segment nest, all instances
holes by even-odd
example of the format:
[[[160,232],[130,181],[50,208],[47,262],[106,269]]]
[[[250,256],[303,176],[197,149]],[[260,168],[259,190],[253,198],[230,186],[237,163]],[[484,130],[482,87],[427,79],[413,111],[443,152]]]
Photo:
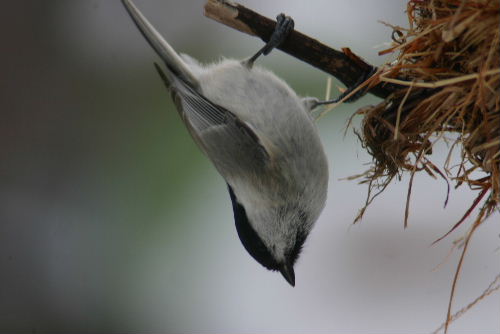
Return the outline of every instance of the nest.
[[[423,171],[434,177],[440,177],[446,180],[449,192],[450,182],[457,187],[465,185],[476,191],[477,195],[463,215],[440,240],[449,234],[475,212],[473,223],[461,240],[463,248],[453,281],[446,320],[443,325],[446,333],[450,322],[474,305],[476,301],[455,314],[451,314],[452,301],[465,254],[472,234],[492,213],[499,209],[500,197],[499,169],[500,165],[500,55],[499,39],[500,5],[499,0],[410,0],[407,9],[409,21],[409,29],[388,25],[393,28],[393,45],[379,54],[395,53],[395,61],[383,67],[360,87],[372,87],[382,82],[399,88],[378,105],[362,108],[355,115],[363,115],[362,132],[358,133],[363,145],[373,157],[373,163],[370,169],[358,177],[363,177],[362,182],[368,184],[368,194],[366,202],[355,221],[361,219],[365,210],[375,197],[382,192],[393,179],[408,171],[411,175],[407,195],[404,225],[407,226],[411,191],[415,173]],[[431,161],[432,148],[439,140],[448,142],[449,153],[443,166],[439,167]],[[486,289],[477,301],[500,289],[499,284],[493,289]],[[460,161],[452,166],[452,154],[456,149],[460,154]]]
[[[415,173],[423,171],[434,177],[452,181],[456,187],[466,185],[477,191],[477,196],[464,215],[446,235],[460,225],[476,208],[480,207],[473,226],[479,225],[499,207],[500,199],[499,167],[500,163],[500,101],[499,22],[500,4],[498,0],[410,0],[408,6],[409,29],[393,26],[393,45],[379,54],[395,53],[398,57],[395,61],[381,68],[365,85],[373,86],[381,82],[402,87],[378,105],[366,107],[356,113],[363,116],[362,133],[358,133],[363,145],[373,157],[373,166],[362,175],[362,182],[370,184],[367,200],[355,221],[361,218],[366,208],[376,196],[382,192],[393,179],[405,172],[411,172],[404,224],[407,225],[411,189]],[[448,141],[449,154],[443,166],[439,169],[431,160],[432,148],[438,141]],[[451,155],[454,150],[460,150],[460,163],[451,166]]]

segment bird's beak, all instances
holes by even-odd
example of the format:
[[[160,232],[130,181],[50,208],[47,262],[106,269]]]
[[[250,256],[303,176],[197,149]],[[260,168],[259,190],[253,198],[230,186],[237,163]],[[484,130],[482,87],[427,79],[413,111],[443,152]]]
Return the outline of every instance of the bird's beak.
[[[295,286],[295,276],[294,272],[293,265],[286,263],[284,263],[279,269],[281,273],[288,283],[293,287]]]

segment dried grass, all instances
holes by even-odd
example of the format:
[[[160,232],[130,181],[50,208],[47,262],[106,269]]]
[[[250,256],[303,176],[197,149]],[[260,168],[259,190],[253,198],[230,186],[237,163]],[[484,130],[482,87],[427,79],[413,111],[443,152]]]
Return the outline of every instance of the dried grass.
[[[358,133],[364,146],[375,160],[372,167],[362,175],[364,183],[369,183],[370,195],[355,221],[361,219],[367,206],[378,192],[373,190],[383,189],[395,178],[406,172],[411,172],[411,177],[404,223],[407,227],[411,189],[415,172],[426,171],[430,176],[453,180],[456,188],[465,184],[478,192],[477,198],[461,220],[450,231],[459,226],[479,204],[487,208],[483,221],[499,207],[500,199],[499,167],[500,163],[500,107],[499,16],[500,6],[497,0],[433,0],[413,0],[408,3],[409,30],[391,26],[393,30],[393,46],[379,54],[398,53],[396,61],[385,66],[365,84],[371,86],[381,82],[405,86],[379,104],[361,109],[355,114],[363,116],[362,133]],[[430,159],[433,145],[450,133],[455,133],[455,142],[450,146],[448,159],[441,170]],[[450,156],[455,148],[460,148],[461,162],[456,166],[450,166]],[[475,180],[472,176],[482,171],[486,176]]]
[[[394,53],[397,57],[395,61],[383,67],[373,76],[365,82],[363,86],[372,86],[382,82],[401,85],[402,88],[377,105],[362,108],[355,114],[363,117],[361,133],[357,133],[364,146],[373,158],[372,167],[363,174],[355,177],[368,185],[368,194],[365,205],[356,217],[355,222],[361,219],[367,207],[387,186],[395,177],[399,178],[406,171],[411,175],[407,196],[404,225],[408,223],[410,196],[415,173],[423,171],[434,177],[445,179],[449,186],[449,180],[456,188],[465,185],[478,193],[462,217],[439,241],[468,219],[473,212],[478,212],[465,238],[467,244],[475,230],[494,212],[499,209],[500,197],[500,58],[499,49],[500,2],[496,0],[410,0],[407,9],[409,29],[393,26],[393,45],[379,54]],[[448,158],[440,169],[431,160],[432,147],[438,142],[445,140],[451,133],[454,141],[449,147]],[[451,306],[456,283],[467,247],[464,247],[460,262],[454,277],[447,318],[444,326],[446,331],[451,318]],[[460,162],[454,166],[450,166],[453,150],[460,150]]]
[[[495,277],[495,278],[483,292],[483,293],[472,301],[467,305],[462,308],[450,317],[450,322],[455,320],[459,318],[463,315],[474,306],[485,298],[500,290],[500,274]],[[446,327],[446,321],[438,328],[432,334],[437,334]]]

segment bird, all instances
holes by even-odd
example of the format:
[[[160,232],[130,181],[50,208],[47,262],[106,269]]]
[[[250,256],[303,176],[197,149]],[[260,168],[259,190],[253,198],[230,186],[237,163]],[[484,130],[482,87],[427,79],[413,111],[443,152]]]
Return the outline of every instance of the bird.
[[[272,72],[254,64],[259,55],[266,55],[283,41],[293,28],[293,20],[283,14],[278,15],[276,27],[270,41],[253,56],[242,60],[226,58],[210,64],[202,64],[190,56],[177,53],[144,16],[131,0],[122,0],[123,5],[139,30],[164,63],[164,67],[154,64],[171,97],[182,120],[191,136],[203,153],[207,156],[226,183],[232,205],[237,234],[246,251],[259,263],[268,270],[280,272],[290,286],[295,286],[295,274],[294,267],[307,238],[326,203],[329,172],[327,159],[312,112],[319,103],[316,98],[299,96],[287,83]]]

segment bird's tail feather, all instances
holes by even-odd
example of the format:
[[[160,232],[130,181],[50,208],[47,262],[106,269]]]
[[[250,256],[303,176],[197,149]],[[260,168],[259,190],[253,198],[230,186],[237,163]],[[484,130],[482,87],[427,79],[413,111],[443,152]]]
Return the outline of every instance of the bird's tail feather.
[[[198,88],[198,81],[195,76],[186,63],[179,55],[163,38],[160,34],[143,15],[133,3],[129,0],[122,0],[122,2],[132,19],[147,41],[163,61],[167,67],[167,70],[161,79],[172,81],[171,75],[177,76],[193,88]]]

